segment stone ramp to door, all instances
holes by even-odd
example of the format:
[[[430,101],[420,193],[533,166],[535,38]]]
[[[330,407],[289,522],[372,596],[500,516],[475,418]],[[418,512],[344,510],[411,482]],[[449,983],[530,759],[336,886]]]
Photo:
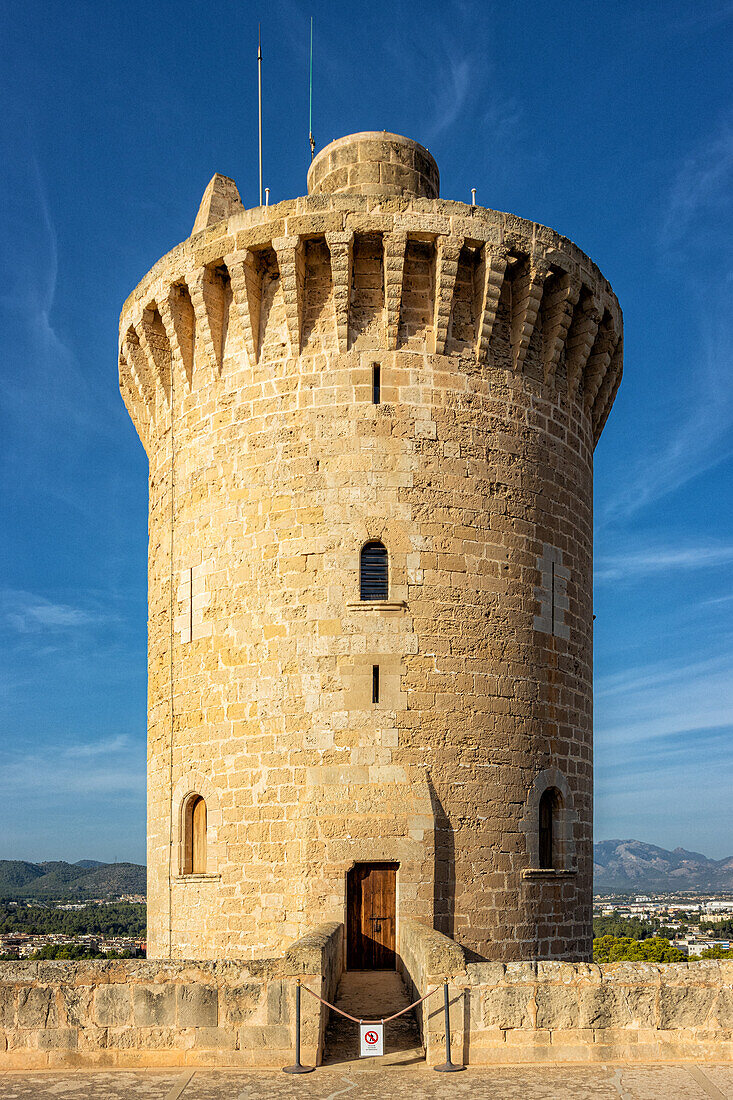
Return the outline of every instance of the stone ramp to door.
[[[385,1025],[385,1054],[380,1057],[359,1059],[359,1026],[332,1011],[325,1038],[324,1065],[353,1064],[353,1068],[373,1068],[383,1065],[410,1065],[424,1061],[424,1053],[413,1011],[409,1012]],[[407,991],[400,975],[394,970],[384,971],[345,971],[340,981],[335,1004],[344,1011],[355,1017],[373,1021],[389,1016],[410,1004]]]

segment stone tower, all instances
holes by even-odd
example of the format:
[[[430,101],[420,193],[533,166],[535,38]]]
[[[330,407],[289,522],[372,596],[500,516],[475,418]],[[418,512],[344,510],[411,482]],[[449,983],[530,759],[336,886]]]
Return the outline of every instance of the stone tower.
[[[388,959],[405,915],[426,922],[488,959],[585,959],[591,955],[592,827],[592,456],[622,376],[622,319],[616,297],[596,266],[564,236],[512,215],[439,198],[438,168],[427,149],[399,135],[366,132],[344,138],[321,150],[309,169],[308,196],[246,211],[231,180],[215,175],[206,191],[191,236],[157,263],[124,304],[120,328],[121,392],[149,457],[149,715],[148,788],[149,952],[153,957],[250,958],[272,953],[322,920],[344,920],[352,965],[368,964],[368,921]]]

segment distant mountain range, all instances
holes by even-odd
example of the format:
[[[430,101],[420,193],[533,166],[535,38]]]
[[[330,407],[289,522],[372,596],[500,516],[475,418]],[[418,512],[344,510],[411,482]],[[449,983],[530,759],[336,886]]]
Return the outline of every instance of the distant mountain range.
[[[72,864],[62,861],[46,861],[38,863],[12,860],[0,860],[0,899],[15,899],[19,898],[84,900],[91,898],[107,898],[129,893],[145,895],[146,891],[146,867],[130,863],[119,863],[107,864],[92,860],[82,860]]]
[[[699,853],[679,848],[671,851],[635,840],[608,840],[594,844],[594,893],[656,893],[686,891],[733,892],[733,856],[715,861]],[[80,900],[146,893],[146,866],[129,863],[106,863],[85,859],[72,864],[62,861],[32,862],[0,859],[0,899],[34,898]]]
[[[696,852],[688,851],[679,847],[671,851],[635,840],[608,840],[594,844],[594,893],[657,893],[685,891],[733,892],[733,855],[716,861]]]

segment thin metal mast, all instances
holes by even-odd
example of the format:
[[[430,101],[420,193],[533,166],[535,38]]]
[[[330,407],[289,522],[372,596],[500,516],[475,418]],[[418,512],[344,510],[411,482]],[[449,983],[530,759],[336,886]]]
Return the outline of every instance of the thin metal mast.
[[[315,149],[315,141],[312,130],[312,105],[313,83],[313,18],[311,15],[310,24],[310,58],[309,81],[309,140],[311,156],[311,161],[313,160]]]
[[[261,24],[258,24],[258,95],[259,117],[259,205],[262,206],[263,198],[262,148],[262,62],[261,39]]]

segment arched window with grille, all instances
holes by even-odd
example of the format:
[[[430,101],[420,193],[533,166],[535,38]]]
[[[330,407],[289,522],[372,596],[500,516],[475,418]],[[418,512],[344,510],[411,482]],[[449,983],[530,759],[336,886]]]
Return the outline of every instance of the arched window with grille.
[[[183,874],[205,874],[207,870],[207,812],[205,799],[198,795],[193,795],[187,800],[184,810],[184,845]]]
[[[539,802],[538,843],[540,869],[550,870],[556,868],[557,858],[557,820],[560,807],[560,794],[555,788],[548,788],[543,793]]]
[[[388,596],[388,555],[386,547],[379,541],[369,541],[362,547],[360,559],[360,600],[365,601],[373,601],[386,600]]]

